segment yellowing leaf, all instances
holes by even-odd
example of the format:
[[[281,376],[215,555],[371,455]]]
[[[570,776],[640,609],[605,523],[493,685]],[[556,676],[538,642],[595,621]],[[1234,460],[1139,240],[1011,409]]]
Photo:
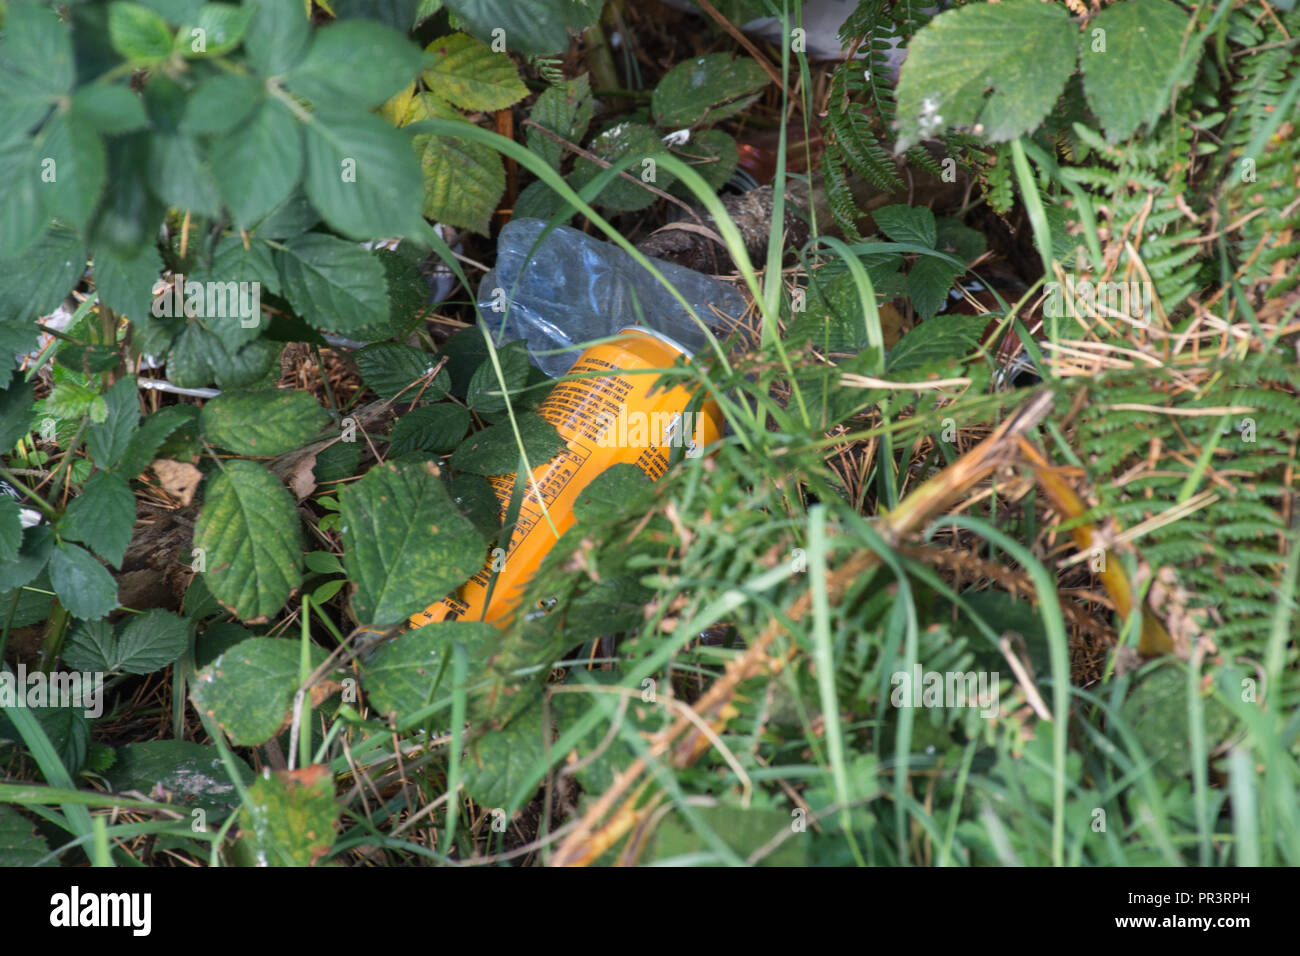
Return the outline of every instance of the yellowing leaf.
[[[425,49],[432,59],[432,66],[421,75],[434,94],[464,109],[489,111],[507,108],[521,99],[528,93],[508,55],[494,52],[485,44],[463,33],[457,33],[434,41]]]

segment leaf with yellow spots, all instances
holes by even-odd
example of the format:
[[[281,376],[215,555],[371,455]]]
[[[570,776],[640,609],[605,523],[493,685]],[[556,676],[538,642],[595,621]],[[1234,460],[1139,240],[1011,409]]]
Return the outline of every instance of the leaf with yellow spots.
[[[196,709],[212,718],[236,746],[254,746],[265,742],[275,735],[286,722],[300,680],[300,646],[298,641],[272,638],[249,638],[231,647],[210,664],[197,672],[192,691],[192,699]],[[311,645],[311,665],[314,670],[326,659],[326,651],[315,645]],[[313,707],[320,703],[313,694]]]
[[[268,866],[314,866],[328,853],[336,838],[336,825],[342,809],[335,799],[332,776],[324,765],[314,765],[295,771],[282,771],[261,777],[248,789],[248,798],[240,810],[239,821],[242,837],[236,851],[237,856],[245,865]]]

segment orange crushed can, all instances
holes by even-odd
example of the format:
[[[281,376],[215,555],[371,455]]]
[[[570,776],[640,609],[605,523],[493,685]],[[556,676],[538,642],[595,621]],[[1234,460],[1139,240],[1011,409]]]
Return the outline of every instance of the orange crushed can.
[[[686,412],[695,392],[685,385],[664,386],[661,376],[642,371],[669,368],[679,356],[692,357],[686,349],[662,334],[640,327],[623,329],[615,341],[587,348],[570,370],[570,375],[600,375],[559,382],[539,409],[539,414],[553,425],[567,444],[563,452],[533,470],[533,482],[524,487],[518,519],[503,559],[499,552],[459,589],[408,620],[412,628],[443,620],[485,621],[504,627],[510,622],[523,599],[525,587],[557,540],[538,503],[538,489],[557,533],[562,534],[574,524],[574,502],[599,474],[620,463],[632,463],[654,481],[666,472],[672,448],[685,446],[686,457],[697,457],[703,448],[721,436],[721,413],[716,403],[706,399],[697,413]],[[504,520],[516,480],[515,474],[490,477]]]

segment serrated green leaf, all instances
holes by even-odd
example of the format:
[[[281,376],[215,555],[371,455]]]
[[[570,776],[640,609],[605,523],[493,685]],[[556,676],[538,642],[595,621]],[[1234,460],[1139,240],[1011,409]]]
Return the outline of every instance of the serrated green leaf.
[[[336,837],[335,826],[342,809],[335,799],[333,777],[325,766],[313,766],[294,772],[281,771],[257,778],[248,791],[247,801],[240,808],[239,815],[242,838],[236,852],[250,863],[261,866],[313,866],[328,852]]]
[[[221,197],[217,180],[205,157],[196,138],[188,134],[155,133],[151,140],[147,173],[150,190],[165,205],[212,218],[220,215]]]
[[[128,60],[144,64],[156,62],[165,59],[171,52],[173,41],[172,33],[164,19],[152,10],[141,4],[119,0],[110,4],[108,15],[108,33],[112,48]]]
[[[316,30],[306,56],[287,74],[287,83],[292,90],[310,100],[318,107],[342,104],[363,107],[378,106],[411,81],[425,62],[421,51],[399,32],[372,20],[350,20],[330,24]]]
[[[335,230],[356,239],[415,234],[422,224],[413,198],[420,195],[423,180],[417,157],[413,154],[410,136],[369,113],[317,113],[306,127],[306,193],[317,210]]]
[[[74,116],[104,134],[119,134],[136,131],[149,125],[142,99],[126,85],[96,83],[78,88],[72,98]]]
[[[22,542],[23,532],[20,515],[21,510],[17,502],[5,495],[0,495],[0,562],[8,562],[16,559]],[[5,606],[0,603],[0,611]]]
[[[160,790],[164,799],[185,811],[201,809],[220,818],[239,805],[239,795],[217,746],[181,740],[160,740],[126,744],[117,748],[114,763],[105,776],[115,792],[134,791],[152,795]],[[242,781],[251,785],[254,773],[238,755],[230,755]]]
[[[673,150],[675,154],[698,172],[715,192],[726,184],[737,168],[739,159],[739,150],[733,137],[721,130],[709,129],[692,136],[689,142]],[[674,192],[685,196],[689,192],[683,184],[679,183],[674,186]]]
[[[986,323],[982,318],[968,315],[938,315],[918,325],[906,334],[889,353],[887,368],[890,373],[911,372],[925,369],[931,366],[967,356],[976,347]]]
[[[486,542],[456,508],[435,469],[421,462],[391,461],[375,466],[359,481],[348,486],[340,495],[345,566],[355,587],[351,605],[357,620],[378,628],[400,622],[465,581],[481,564]]]
[[[135,478],[147,468],[165,439],[184,426],[189,426],[197,432],[196,423],[201,412],[197,407],[190,405],[175,405],[162,408],[148,416],[134,431],[116,466],[116,472],[128,480]]]
[[[43,234],[50,220],[44,200],[47,190],[42,190],[40,176],[32,174],[34,168],[43,168],[44,159],[37,155],[36,142],[21,140],[0,149],[0,175],[8,187],[0,193],[0,221],[7,227],[0,232],[0,257],[9,258],[20,256]]]
[[[1075,35],[1077,31],[1065,7],[1028,0],[1007,0],[997,4],[977,4],[943,12],[914,35],[900,75],[897,96],[898,152],[950,128],[970,128],[989,142],[1004,142],[1035,128],[1055,103],[1076,66]]]
[[[487,44],[501,38],[509,49],[531,54],[550,54],[568,50],[570,32],[576,33],[597,23],[603,4],[600,0],[445,0],[445,7],[457,15],[466,31]]]
[[[0,85],[0,146],[26,136],[48,111],[54,100],[72,88],[74,77],[73,53],[70,30],[61,22],[57,12],[43,5],[34,3],[14,3],[8,5],[4,39],[0,43],[0,75],[4,75],[4,83]]]
[[[535,704],[500,730],[491,731],[478,740],[467,760],[465,787],[467,795],[483,808],[506,808],[533,768],[545,758],[546,742],[543,733],[541,706]]]
[[[934,249],[937,242],[937,231],[936,222],[933,212],[925,207],[909,207],[903,203],[887,206],[873,212],[872,216],[878,228],[891,239],[897,242],[917,243]]]
[[[139,404],[137,378],[130,374],[117,381],[103,396],[107,406],[107,415],[101,423],[90,425],[87,434],[87,447],[97,466],[103,469],[111,467],[118,462],[127,448],[139,420]]]
[[[704,121],[712,123],[740,112],[757,98],[752,96],[769,82],[768,76],[754,60],[747,58],[734,59],[727,53],[716,53],[681,62],[666,74],[656,87],[652,96],[651,113],[658,126],[673,129],[692,126]]]
[[[65,663],[78,670],[88,672],[119,672],[139,675],[151,673],[173,664],[188,647],[190,624],[184,619],[162,609],[151,609],[141,614],[130,616],[115,629],[105,621],[79,622],[70,635],[63,654]]]
[[[414,347],[398,343],[382,342],[369,345],[357,351],[354,357],[364,382],[382,398],[394,398],[433,370],[438,363],[432,355]],[[444,369],[423,391],[422,400],[436,401],[447,395],[450,379]],[[414,401],[418,389],[409,389],[403,398],[408,401]]]
[[[424,187],[423,214],[431,219],[486,235],[490,218],[505,188],[505,173],[499,154],[485,144],[453,137],[422,135],[414,139],[421,165]]]
[[[30,431],[34,401],[34,386],[24,381],[26,375],[17,371],[0,372],[0,380],[7,381],[7,387],[0,391],[0,453],[8,453],[18,441]]]
[[[383,266],[380,261],[359,246],[334,237],[315,232],[293,238],[276,256],[285,295],[299,315],[315,328],[345,332],[382,322],[388,317],[387,290]]]
[[[626,171],[631,176],[663,190],[671,186],[676,178],[665,170],[651,165],[650,154],[665,152],[665,148],[654,130],[647,126],[625,120],[603,131],[589,145],[588,151],[608,163],[613,164],[630,156],[636,160]],[[604,188],[595,201],[600,205],[618,211],[636,211],[645,208],[655,202],[655,195],[638,184],[616,176]],[[603,171],[604,167],[580,157],[576,162],[570,178],[571,185],[576,189],[584,187]]]
[[[946,261],[931,256],[920,256],[910,269],[906,278],[907,295],[923,321],[931,319],[943,304],[954,281],[965,270]]]
[[[1108,141],[1115,143],[1132,135],[1140,126],[1153,124],[1170,104],[1168,85],[1178,67],[1183,43],[1189,24],[1189,15],[1169,0],[1127,0],[1109,6],[1091,21],[1086,31],[1078,33],[1079,50],[1087,101],[1105,130]],[[1097,31],[1102,31],[1100,44]]]
[[[302,61],[312,41],[308,10],[297,0],[251,0],[252,15],[245,42],[245,48],[250,63],[262,74],[268,76],[281,75]]]
[[[162,262],[156,246],[145,243],[133,258],[124,258],[108,247],[97,251],[93,265],[93,273],[96,290],[99,294],[101,303],[121,315],[137,321],[150,318],[153,300],[153,290],[160,277]]]
[[[209,155],[211,168],[220,188],[221,196],[239,226],[248,227],[268,213],[290,195],[303,174],[303,131],[286,106],[274,99],[264,99],[248,118],[228,134],[214,140]]]
[[[205,3],[199,9],[197,17],[182,26],[177,35],[177,49],[190,56],[216,56],[230,51],[240,43],[248,26],[251,11],[240,6],[226,3]]]
[[[299,687],[300,649],[297,641],[268,638],[252,638],[235,645],[197,673],[191,691],[195,708],[213,718],[235,746],[254,746],[265,742],[274,735],[287,715],[294,695]],[[325,661],[326,653],[315,645],[310,645],[310,656],[313,669]]]
[[[520,461],[520,451],[509,422],[502,422],[488,427],[470,437],[453,454],[449,464],[456,470],[483,475],[509,474],[515,471]],[[529,463],[534,468],[548,461],[566,447],[566,443],[553,426],[538,414],[529,412],[517,415],[516,419]]]
[[[425,49],[430,65],[421,75],[427,87],[436,95],[460,108],[468,110],[491,111],[505,109],[525,97],[528,92],[508,54],[494,52],[489,46],[462,32],[433,40]]]
[[[106,155],[99,135],[91,130],[73,128],[70,113],[61,112],[54,115],[43,131],[44,138],[38,150],[41,157],[40,198],[50,215],[62,219],[79,229],[85,228],[103,190],[107,173]]]
[[[301,584],[301,554],[299,521],[293,498],[276,478],[260,466],[248,461],[230,460],[209,479],[193,542],[206,553],[206,582],[213,595],[242,620],[268,617],[280,609],[293,590]]]
[[[76,545],[64,543],[54,549],[49,560],[51,585],[64,607],[75,617],[90,621],[107,616],[117,605],[117,584],[109,573],[90,552]]]
[[[274,457],[309,443],[329,421],[329,416],[310,393],[298,390],[272,389],[242,393],[225,393],[205,404],[200,415],[200,423],[205,437],[211,442],[236,453],[249,456]]]
[[[25,867],[34,866],[49,854],[49,847],[34,823],[9,806],[0,805],[0,867]],[[49,866],[58,866],[58,859],[52,858],[40,865]]]
[[[197,135],[225,134],[243,121],[258,104],[264,87],[256,77],[236,74],[220,74],[200,82],[188,98],[179,128],[181,132]]]
[[[399,721],[447,692],[450,685],[450,655],[452,641],[459,641],[467,647],[471,661],[485,659],[500,638],[500,631],[492,625],[480,622],[440,622],[419,628],[381,646],[367,662],[362,673],[362,685],[373,708],[381,715],[395,714]]]
[[[194,322],[186,325],[172,347],[167,363],[168,375],[172,383],[188,387],[201,387],[214,382],[222,388],[245,388],[264,382],[276,359],[279,349],[278,344],[260,338],[231,353],[223,344],[221,338],[198,323]]]
[[[517,393],[528,381],[530,366],[524,342],[512,342],[497,350],[497,358],[501,371],[500,380],[489,355],[482,361],[472,375],[466,393],[466,403],[479,414],[488,415],[504,412],[507,406],[506,395],[502,393],[502,380],[514,405],[520,404]]]
[[[47,524],[43,524],[26,529],[17,559],[11,561],[0,563],[0,592],[9,592],[30,583],[45,569],[54,545],[54,529]]]
[[[135,508],[134,497],[126,481],[116,474],[98,470],[86,483],[80,495],[71,502],[60,524],[60,533],[63,538],[84,543],[115,567],[119,567],[130,542],[135,522]]]
[[[46,231],[28,251],[17,258],[0,260],[0,317],[15,323],[23,324],[25,334],[34,344],[37,330],[29,324],[37,317],[53,312],[80,279],[86,264],[85,243],[75,231],[56,224]],[[8,355],[3,361],[12,361]]]
[[[401,417],[394,427],[391,435],[389,453],[394,456],[412,452],[420,452],[441,454],[452,451],[466,434],[470,424],[470,412],[461,406],[452,404],[439,404],[414,409]]]
[[[641,468],[629,463],[619,463],[598,474],[574,500],[573,508],[575,517],[579,522],[597,523],[627,514],[629,502],[633,501],[653,484],[650,478]]]
[[[564,139],[578,143],[585,135],[593,116],[594,106],[588,74],[584,74],[575,79],[549,87],[540,94],[530,113],[530,119]],[[526,142],[529,149],[540,156],[554,169],[559,170],[566,151],[559,143],[539,132],[529,129]],[[516,218],[523,217],[516,206]]]

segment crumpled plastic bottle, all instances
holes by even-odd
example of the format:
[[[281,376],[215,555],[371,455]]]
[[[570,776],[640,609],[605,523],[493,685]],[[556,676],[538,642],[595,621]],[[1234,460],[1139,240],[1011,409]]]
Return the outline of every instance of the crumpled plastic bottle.
[[[572,227],[559,226],[532,250],[547,223],[539,219],[519,219],[508,222],[499,235],[497,264],[482,280],[477,298],[481,312],[496,344],[523,339],[536,365],[550,377],[560,377],[568,371],[588,341],[614,336],[619,330],[640,325],[671,339],[694,355],[708,344],[705,334],[667,289],[618,245],[595,239]],[[667,280],[675,286],[705,324],[719,325],[718,311],[737,321],[747,307],[742,295],[725,283],[681,266],[651,259]]]

